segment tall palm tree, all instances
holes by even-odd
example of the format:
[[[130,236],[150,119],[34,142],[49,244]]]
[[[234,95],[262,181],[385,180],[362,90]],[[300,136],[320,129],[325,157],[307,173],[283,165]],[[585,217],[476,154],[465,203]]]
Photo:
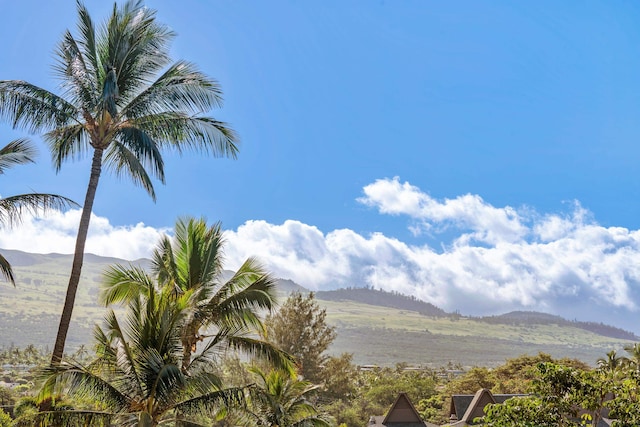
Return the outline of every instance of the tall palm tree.
[[[256,375],[258,381],[251,390],[248,411],[253,419],[251,425],[256,425],[268,427],[331,427],[329,421],[319,413],[308,399],[308,394],[319,387],[306,381],[299,380],[290,373],[274,369],[266,373],[258,368],[254,367],[249,370]]]
[[[77,206],[76,203],[64,197],[58,195],[41,193],[27,193],[18,195],[4,197],[0,197],[0,227],[10,227],[20,222],[20,220],[25,213],[37,214],[50,209],[61,209],[72,206]],[[11,167],[22,164],[33,163],[36,152],[34,147],[28,139],[17,139],[10,142],[0,149],[0,175],[3,175]],[[10,264],[5,257],[0,254],[0,274],[15,286],[15,277]]]
[[[160,290],[167,293],[176,301],[184,305],[185,320],[182,326],[181,341],[183,352],[181,370],[186,374],[191,370],[192,356],[196,353],[198,344],[204,340],[205,353],[213,348],[233,348],[255,355],[263,357],[281,367],[291,369],[291,358],[272,345],[258,338],[265,330],[260,316],[261,312],[270,311],[275,305],[275,281],[254,259],[249,258],[228,280],[224,280],[223,263],[223,247],[225,242],[220,223],[209,226],[205,220],[186,217],[177,220],[173,238],[163,237],[153,252],[152,261],[153,278],[139,267],[116,265],[106,270],[104,283],[99,299],[106,305],[121,302],[127,302]]]
[[[198,419],[214,413],[227,405],[235,406],[243,402],[243,389],[224,389],[207,352],[193,362],[188,376],[180,369],[182,353],[180,338],[186,311],[185,301],[176,301],[169,293],[152,290],[145,295],[131,299],[127,306],[126,319],[122,322],[113,310],[109,310],[105,318],[105,327],[96,327],[94,335],[97,345],[96,359],[86,366],[73,362],[65,361],[46,369],[44,385],[39,398],[46,398],[57,392],[66,392],[73,397],[90,397],[101,404],[100,410],[40,412],[33,421],[48,421],[52,419],[60,425],[83,422],[92,425],[102,422],[108,425],[150,427],[162,424],[199,426]]]
[[[156,199],[150,175],[164,183],[164,166],[161,150],[170,148],[180,153],[187,148],[220,156],[236,157],[237,151],[235,134],[226,124],[203,115],[221,104],[221,92],[218,84],[199,71],[193,64],[185,61],[172,62],[168,47],[175,34],[165,25],[157,22],[155,11],[145,8],[140,0],[128,0],[120,7],[114,4],[112,13],[103,25],[96,27],[86,7],[78,0],[78,37],[68,31],[64,34],[56,52],[57,62],[54,71],[61,81],[64,92],[59,95],[23,81],[0,81],[0,116],[10,120],[16,126],[42,133],[51,150],[55,167],[58,171],[64,162],[92,153],[92,161],[87,189],[77,236],[69,283],[52,356],[52,363],[58,363],[62,357],[80,276],[90,217],[102,169],[107,167],[117,175],[129,177]]]

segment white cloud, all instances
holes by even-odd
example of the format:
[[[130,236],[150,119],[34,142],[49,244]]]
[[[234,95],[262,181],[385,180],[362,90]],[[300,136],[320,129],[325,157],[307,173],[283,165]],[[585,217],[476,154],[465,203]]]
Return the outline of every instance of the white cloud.
[[[51,212],[41,217],[25,216],[21,224],[11,229],[2,230],[0,237],[0,247],[38,253],[73,253],[78,225],[80,220],[81,210],[75,209],[64,212]],[[129,226],[114,226],[110,224],[108,219],[92,214],[89,232],[85,248],[86,252],[99,255],[116,257],[131,260],[149,256],[158,239],[167,229],[156,229],[140,223]]]
[[[593,316],[593,320],[608,321],[602,313],[629,313],[638,309],[640,294],[640,231],[617,227],[602,227],[593,220],[589,212],[575,202],[569,214],[539,214],[529,208],[495,207],[473,194],[438,201],[415,187],[396,178],[377,181],[365,187],[361,203],[379,210],[381,214],[406,215],[408,228],[417,225],[435,234],[445,229],[456,234],[446,247],[436,250],[426,244],[414,245],[377,233],[362,235],[348,229],[340,229],[324,232],[314,226],[291,220],[276,225],[260,220],[248,221],[236,229],[227,231],[226,268],[237,268],[248,256],[256,256],[278,277],[291,279],[308,288],[317,290],[349,286],[368,286],[412,295],[450,311],[458,309],[465,314],[492,314],[517,309],[550,311],[568,318]],[[27,218],[23,225],[0,235],[0,247],[43,253],[53,252],[72,253],[80,211],[73,210],[65,213],[55,213],[41,219]],[[140,224],[116,228],[105,218],[93,216],[87,246],[87,252],[129,259],[148,257],[158,238],[166,229],[159,230]]]
[[[528,230],[522,223],[517,211],[510,207],[496,208],[484,202],[480,196],[468,194],[439,202],[408,183],[400,183],[399,178],[381,179],[363,188],[365,196],[358,199],[361,203],[378,209],[380,213],[395,215],[407,215],[419,221],[425,230],[441,230],[449,226],[455,226],[472,231],[462,236],[466,241],[473,240],[493,244],[503,241],[518,241],[525,237]],[[414,226],[412,230],[419,230]]]

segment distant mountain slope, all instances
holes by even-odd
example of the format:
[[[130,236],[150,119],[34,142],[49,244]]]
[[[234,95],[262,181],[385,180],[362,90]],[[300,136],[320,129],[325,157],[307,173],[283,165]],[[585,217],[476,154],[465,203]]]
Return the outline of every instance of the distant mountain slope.
[[[640,340],[640,338],[633,333],[613,326],[594,322],[573,321],[567,320],[559,316],[550,314],[530,311],[515,311],[496,316],[487,316],[478,318],[480,321],[497,324],[517,324],[521,325],[534,324],[553,324],[570,326],[589,331],[599,335],[607,337],[631,340]]]
[[[388,365],[402,362],[443,366],[452,361],[467,366],[493,366],[503,363],[506,358],[543,351],[555,357],[576,357],[592,365],[612,349],[624,354],[623,347],[638,340],[627,335],[618,335],[622,330],[611,326],[568,321],[557,316],[531,312],[516,312],[484,318],[474,318],[447,313],[431,304],[399,294],[363,288],[316,292],[319,304],[327,310],[327,321],[336,328],[338,336],[330,349],[331,354],[354,353],[354,363]],[[16,287],[0,282],[0,348],[15,345],[23,347],[31,343],[41,348],[52,347],[68,281],[72,255],[50,254],[34,254],[0,249],[1,253],[12,262],[17,279]],[[82,344],[90,346],[93,326],[101,322],[106,310],[96,302],[104,268],[114,263],[129,264],[124,260],[93,255],[86,255],[71,326],[67,342],[67,351],[72,351]],[[290,280],[279,280],[278,295],[281,301],[293,291],[309,292]],[[131,263],[138,265],[148,265],[149,260],[141,259]],[[226,271],[225,277],[234,273]]]
[[[336,290],[315,292],[317,299],[329,301],[352,301],[372,305],[413,311],[426,316],[444,317],[448,315],[445,311],[430,303],[419,300],[412,296],[408,296],[394,292],[389,292],[368,288],[346,288]]]
[[[329,291],[317,291],[316,296],[319,300],[332,301],[350,301],[377,306],[413,311],[426,316],[443,317],[459,317],[459,314],[450,314],[432,304],[419,300],[414,297],[401,294],[368,288],[347,288]],[[634,333],[609,325],[601,323],[577,321],[571,321],[556,315],[532,311],[515,311],[499,315],[478,317],[477,320],[487,323],[509,325],[548,325],[553,324],[578,328],[605,337],[629,340],[640,340]]]

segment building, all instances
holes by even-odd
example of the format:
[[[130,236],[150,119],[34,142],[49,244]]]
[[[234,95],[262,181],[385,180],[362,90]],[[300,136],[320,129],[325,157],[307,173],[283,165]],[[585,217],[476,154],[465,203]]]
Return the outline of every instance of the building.
[[[367,425],[367,427],[439,427],[433,424],[423,421],[406,393],[400,393],[388,412],[386,416],[371,416]]]

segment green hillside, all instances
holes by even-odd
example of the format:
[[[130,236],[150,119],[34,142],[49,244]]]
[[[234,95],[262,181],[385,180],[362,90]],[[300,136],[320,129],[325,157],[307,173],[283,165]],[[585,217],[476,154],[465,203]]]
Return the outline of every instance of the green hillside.
[[[532,315],[525,322],[523,315],[485,318],[470,318],[448,314],[436,307],[407,296],[368,289],[360,290],[321,292],[316,293],[319,302],[327,311],[328,322],[337,328],[338,335],[331,350],[333,354],[349,352],[354,354],[354,361],[359,364],[392,365],[399,362],[435,366],[441,366],[451,362],[466,365],[480,365],[491,366],[503,363],[506,358],[543,351],[557,357],[575,357],[591,364],[611,349],[620,350],[633,340],[610,337],[581,327],[564,319],[542,314]],[[4,250],[3,254],[13,265],[17,278],[16,289],[7,283],[1,283],[0,314],[0,347],[35,345],[41,348],[52,347],[63,302],[71,264],[71,255],[48,254],[43,255]],[[78,292],[72,325],[67,342],[67,351],[72,351],[81,344],[91,343],[93,326],[102,319],[105,309],[95,304],[102,271],[113,262],[128,263],[122,260],[89,255],[85,259],[81,282]],[[282,281],[280,292],[283,296],[294,290],[305,290],[292,281]],[[145,265],[149,261],[139,260],[136,264]]]

